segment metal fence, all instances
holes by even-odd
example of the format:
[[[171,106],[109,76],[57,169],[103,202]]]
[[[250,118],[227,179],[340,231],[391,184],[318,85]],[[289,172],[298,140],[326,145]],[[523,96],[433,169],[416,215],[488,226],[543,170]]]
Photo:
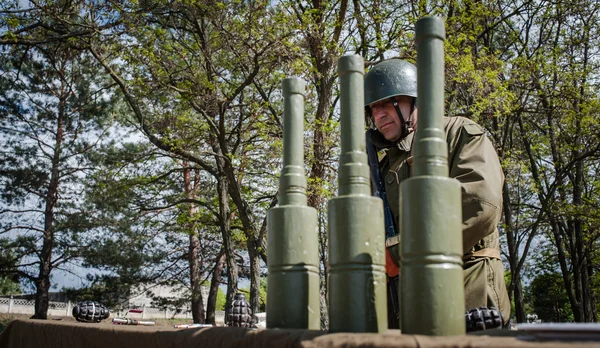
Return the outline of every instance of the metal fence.
[[[162,309],[143,305],[134,311],[126,309],[115,312],[111,310],[110,317],[128,317],[134,319],[155,319],[159,318],[164,319],[179,318],[184,319],[193,317],[189,309],[183,309],[180,311],[175,311],[167,309]],[[30,301],[22,299],[4,298],[0,298],[0,313],[27,314],[34,315],[34,301]],[[72,307],[77,304],[69,302],[49,302],[48,316],[72,316]],[[217,325],[224,325],[225,311],[215,311],[215,320]]]

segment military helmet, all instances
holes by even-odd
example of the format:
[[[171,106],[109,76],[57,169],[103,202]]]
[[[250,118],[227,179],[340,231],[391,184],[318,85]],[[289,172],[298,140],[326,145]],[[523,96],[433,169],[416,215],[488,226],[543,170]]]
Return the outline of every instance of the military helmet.
[[[365,99],[365,106],[378,101],[388,98],[401,95],[413,97],[417,98],[417,71],[414,65],[406,61],[398,59],[390,59],[377,64],[369,70],[364,79]]]

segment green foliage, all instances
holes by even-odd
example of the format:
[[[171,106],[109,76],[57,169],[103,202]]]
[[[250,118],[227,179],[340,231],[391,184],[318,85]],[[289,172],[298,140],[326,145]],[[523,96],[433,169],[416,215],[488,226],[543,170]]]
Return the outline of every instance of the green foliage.
[[[75,48],[64,42],[46,42],[34,45],[3,47],[0,60],[0,147],[4,149],[0,156],[0,231],[5,251],[17,261],[2,268],[2,273],[17,277],[14,282],[24,281],[35,285],[37,294],[48,293],[52,271],[65,267],[79,258],[83,236],[91,227],[86,218],[89,213],[82,204],[82,178],[93,171],[85,157],[109,132],[111,115],[116,104],[112,87],[94,59],[82,49]],[[27,17],[26,11],[2,12],[2,19],[12,15],[24,17],[20,25],[31,25],[32,18]],[[35,310],[35,318],[46,318],[46,309],[42,300]],[[40,38],[31,36],[30,41]]]
[[[16,246],[24,244],[8,238],[0,238],[0,250],[3,250],[0,254],[0,296],[3,296],[23,293],[20,282],[20,278],[19,274],[10,271],[17,269],[22,259],[20,251],[14,247]],[[21,240],[25,238],[16,238]]]
[[[84,264],[96,267],[112,275],[118,275],[114,280],[129,286],[146,283],[178,282],[182,284],[189,284],[190,280],[189,273],[181,270],[189,270],[188,255],[189,237],[195,235],[211,240],[216,232],[214,217],[210,209],[190,209],[191,201],[183,203],[183,199],[189,198],[185,195],[182,181],[183,174],[188,168],[169,156],[155,152],[147,143],[134,144],[111,145],[100,149],[93,154],[94,161],[98,164],[98,176],[91,176],[87,190],[88,204],[94,207],[96,223],[102,226],[102,231],[93,240],[95,248],[86,250]],[[197,205],[203,204],[209,206],[213,202],[205,198],[212,195],[213,189],[210,181],[203,182],[197,177],[198,188],[202,194],[198,199]],[[169,299],[155,299],[158,303],[173,309],[177,306]],[[210,257],[214,251],[200,249],[198,257]]]
[[[262,312],[266,312],[267,292],[267,278],[261,278],[260,289],[260,311]]]
[[[265,278],[261,278],[260,282],[259,299],[259,310],[260,312],[264,312],[266,311],[267,291],[267,279]],[[247,299],[248,299],[248,295],[250,292],[249,288],[240,288],[239,291],[243,293],[245,293]]]
[[[320,208],[335,194],[339,148],[335,60],[344,53],[360,53],[369,63],[395,55],[415,62],[414,21],[425,15],[438,15],[446,20],[446,113],[470,117],[485,126],[499,151],[506,178],[506,201],[513,220],[501,222],[511,261],[521,268],[510,270],[525,275],[531,269],[559,270],[575,283],[590,284],[590,297],[597,297],[600,281],[594,266],[599,262],[600,184],[599,176],[600,134],[598,85],[600,24],[593,15],[600,9],[595,1],[579,0],[566,3],[544,1],[455,1],[299,2],[294,0],[241,2],[154,1],[151,7],[145,2],[83,2],[57,9],[36,3],[25,9],[17,0],[0,4],[0,43],[2,47],[0,83],[1,146],[7,149],[0,159],[0,200],[9,210],[0,211],[1,232],[17,231],[23,218],[42,222],[55,147],[59,152],[58,171],[61,175],[54,225],[56,257],[53,267],[84,256],[83,266],[92,266],[110,274],[114,279],[91,278],[94,295],[118,290],[116,283],[128,278],[137,283],[156,278],[189,282],[187,254],[190,236],[198,236],[203,247],[198,254],[205,275],[223,242],[221,227],[237,253],[250,246],[264,252],[261,240],[253,242],[275,197],[281,162],[281,79],[292,74],[307,79],[305,149],[311,203]],[[24,255],[35,255],[42,225],[38,224],[26,234],[8,238],[2,245],[13,252],[11,269],[16,271]],[[64,145],[55,146],[58,108],[66,106]],[[120,123],[98,151],[90,152],[110,122]],[[196,191],[187,191],[182,178],[186,169],[197,181]],[[111,82],[120,82],[127,110],[114,97]],[[217,183],[229,184],[225,207],[220,207]],[[110,83],[99,71],[99,62],[114,75]],[[591,320],[594,316],[574,313],[575,320]],[[571,299],[582,299],[573,286]],[[81,48],[94,52],[94,57],[81,52]],[[58,84],[70,91],[62,96]],[[550,278],[537,280],[554,286]],[[575,273],[577,267],[593,270]],[[32,280],[37,272],[26,270]],[[584,283],[574,277],[590,277]]]
[[[6,296],[16,294],[21,294],[22,292],[21,285],[16,281],[8,277],[0,277],[0,296]]]
[[[529,286],[527,299],[532,304],[533,310],[543,322],[570,322],[574,321],[573,312],[572,312],[562,278],[559,273],[542,273],[534,278]]]
[[[62,290],[70,301],[75,302],[90,300],[98,301],[109,308],[114,311],[125,309],[130,293],[132,286],[139,284],[139,279],[134,278],[126,279],[117,276],[105,275],[94,275],[88,274],[87,279],[91,284],[82,288],[63,288]]]
[[[226,301],[226,294],[220,287],[217,292],[217,296],[216,301],[215,310],[221,311],[225,311]]]
[[[172,286],[175,293],[183,291],[183,293],[187,293],[188,296],[159,296],[153,293],[152,290],[149,290],[145,293],[152,298],[151,306],[159,308],[162,310],[167,310],[173,314],[177,314],[183,312],[183,310],[187,309],[191,301],[191,297],[189,291],[183,290],[181,287],[174,283],[170,283],[169,285]]]

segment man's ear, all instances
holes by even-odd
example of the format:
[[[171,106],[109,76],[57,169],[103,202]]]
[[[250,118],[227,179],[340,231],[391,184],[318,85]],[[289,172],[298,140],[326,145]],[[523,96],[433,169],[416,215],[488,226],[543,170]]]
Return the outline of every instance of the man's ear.
[[[365,110],[365,124],[368,129],[376,129],[376,126],[373,119],[370,107],[366,105]]]

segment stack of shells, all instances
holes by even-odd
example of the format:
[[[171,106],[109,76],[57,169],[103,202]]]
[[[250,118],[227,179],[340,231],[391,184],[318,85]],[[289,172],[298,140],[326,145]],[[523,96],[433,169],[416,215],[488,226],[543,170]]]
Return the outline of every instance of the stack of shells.
[[[252,312],[249,304],[246,299],[244,295],[240,293],[235,293],[234,300],[230,308],[227,325],[234,327],[243,327],[250,328],[252,325]]]

